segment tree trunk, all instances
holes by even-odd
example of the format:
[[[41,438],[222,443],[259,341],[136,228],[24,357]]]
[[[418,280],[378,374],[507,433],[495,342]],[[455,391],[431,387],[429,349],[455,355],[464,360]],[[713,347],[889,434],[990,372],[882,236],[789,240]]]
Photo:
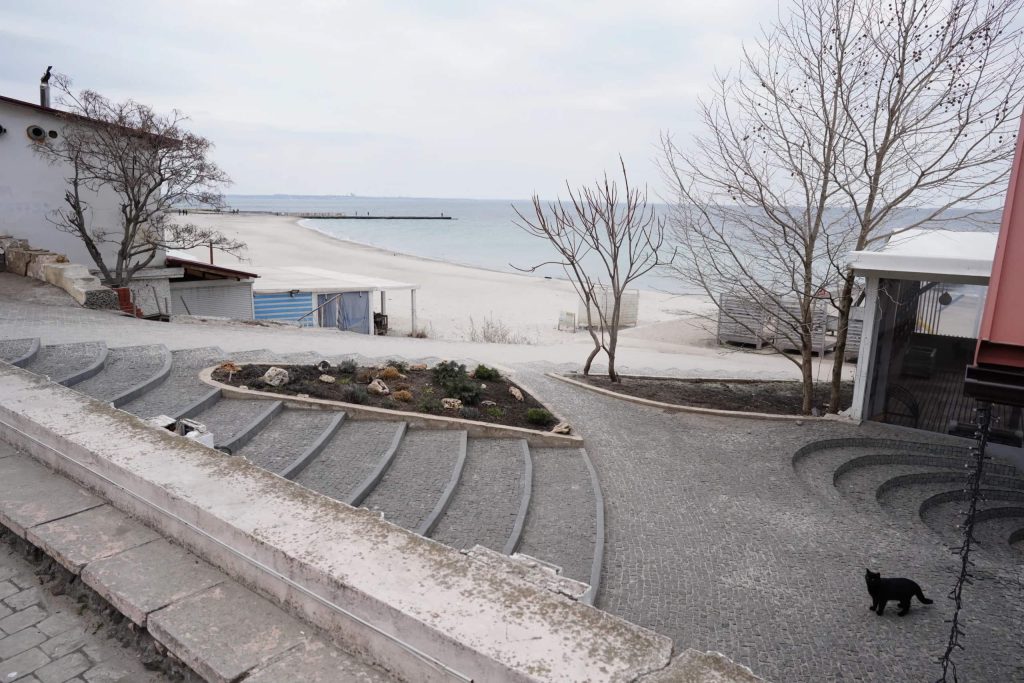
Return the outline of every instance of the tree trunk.
[[[591,326],[589,331],[594,342],[594,348],[588,356],[583,367],[583,373],[585,376],[589,375],[593,361],[601,350],[601,345],[596,334]]]
[[[839,315],[837,333],[837,339],[834,356],[831,381],[831,385],[828,412],[837,413],[841,408],[841,387],[843,376],[842,372],[844,367],[850,315],[852,304],[853,274],[848,272],[848,276],[845,280],[837,308]]]
[[[813,363],[811,349],[808,339],[803,345],[801,353],[803,361],[801,364],[802,384],[802,401],[801,410],[802,414],[807,415],[811,413],[813,402],[814,383],[813,380]]]

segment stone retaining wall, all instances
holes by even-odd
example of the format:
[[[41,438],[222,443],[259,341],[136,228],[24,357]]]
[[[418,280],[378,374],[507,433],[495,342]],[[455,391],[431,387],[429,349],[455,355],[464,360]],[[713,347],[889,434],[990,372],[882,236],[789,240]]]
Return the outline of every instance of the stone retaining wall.
[[[63,289],[84,307],[95,309],[118,309],[117,295],[113,290],[101,284],[98,278],[91,274],[85,266],[69,263],[64,255],[38,249],[32,249],[26,240],[0,235],[0,249],[3,253],[5,271],[43,281]]]

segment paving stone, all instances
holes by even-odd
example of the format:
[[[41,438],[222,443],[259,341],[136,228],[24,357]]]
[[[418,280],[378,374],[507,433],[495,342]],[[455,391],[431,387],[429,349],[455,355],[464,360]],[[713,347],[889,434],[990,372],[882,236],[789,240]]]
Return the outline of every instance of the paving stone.
[[[15,610],[21,610],[26,608],[41,601],[42,597],[41,587],[35,586],[20,591],[4,599],[4,604]]]
[[[245,679],[246,683],[279,683],[283,681],[301,681],[305,683],[334,683],[338,681],[357,683],[388,683],[398,680],[381,670],[366,664],[339,649],[320,640],[313,640],[294,649],[265,667],[258,669]]]
[[[149,615],[148,627],[151,634],[191,668],[208,680],[217,683],[228,683],[237,679],[245,673],[303,642],[308,628],[266,600],[232,582],[225,582]]]
[[[0,621],[0,632],[11,634],[38,623],[47,618],[47,614],[37,606],[34,605],[26,609],[16,612],[1,620]]]
[[[12,609],[1,603],[0,604],[0,619],[1,619],[11,614],[13,611]]]
[[[92,663],[81,653],[73,652],[36,670],[34,675],[39,679],[40,683],[64,683],[70,679],[87,670]]]
[[[12,595],[20,591],[19,587],[15,586],[11,581],[0,581],[0,600],[3,600]]]
[[[145,625],[147,616],[154,611],[227,580],[225,575],[182,548],[160,539],[90,564],[83,571],[81,579],[137,625]]]
[[[66,630],[53,636],[49,636],[44,644],[39,646],[41,650],[51,658],[59,658],[81,648],[89,643],[86,631],[77,619],[74,624]]]
[[[0,681],[5,682],[23,680],[24,677],[49,663],[50,659],[40,650],[33,648],[6,660],[0,661]]]
[[[60,612],[51,615],[37,624],[38,628],[49,636],[56,636],[65,632],[81,623],[75,614],[68,612]]]
[[[116,554],[159,538],[157,533],[137,522],[109,505],[105,505],[33,528],[28,533],[28,540],[39,547],[73,573],[78,574],[84,565]]]
[[[0,525],[6,526],[18,535],[24,537],[28,528],[99,506],[103,502],[70,481],[54,473],[25,455],[0,459]]]
[[[35,647],[46,640],[48,637],[36,628],[30,627],[21,630],[13,634],[0,639],[0,661],[9,659],[31,648]]]

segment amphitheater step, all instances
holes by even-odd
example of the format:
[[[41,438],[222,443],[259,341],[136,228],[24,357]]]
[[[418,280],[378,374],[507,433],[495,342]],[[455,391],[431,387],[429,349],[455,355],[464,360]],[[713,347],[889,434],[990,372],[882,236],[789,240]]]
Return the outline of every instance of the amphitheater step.
[[[38,338],[29,338],[25,339],[5,340],[0,341],[0,359],[11,364],[19,367],[23,367],[29,363],[37,356],[40,349],[40,342]]]
[[[202,348],[173,351],[171,370],[165,381],[158,386],[135,399],[124,404],[121,408],[143,418],[165,415],[173,418],[188,417],[201,411],[219,395],[219,391],[199,380],[199,371],[216,363],[225,356],[223,351],[215,347]]]
[[[276,473],[280,473],[291,465],[308,449],[314,445],[322,434],[333,422],[338,413],[331,411],[327,411],[286,408],[278,413],[253,437],[239,450],[234,451],[235,455],[243,456],[255,464]]]
[[[920,513],[922,521],[948,544],[954,547],[960,543],[961,536],[958,527],[963,521],[962,513],[968,506],[968,494],[959,488],[937,494],[923,501]],[[979,503],[978,509],[986,516],[998,514],[997,509],[1005,507],[1016,507],[1024,505],[1024,490],[1013,490],[1001,488],[987,488],[982,488],[982,499]]]
[[[595,493],[592,488],[590,475],[581,449],[563,449],[542,448],[530,450],[534,473],[531,500],[519,552],[561,567],[563,575],[590,584],[597,529]]]
[[[952,469],[940,470],[923,465],[901,464],[869,464],[848,469],[835,477],[834,485],[838,492],[846,499],[865,510],[878,509],[878,490],[888,481],[896,477],[915,476],[928,476],[934,473],[965,477],[963,469]]]
[[[1024,505],[1006,505],[992,508],[987,508],[978,515],[975,528],[975,537],[980,547],[985,551],[1002,555],[1015,554],[1019,562],[1024,548],[1018,545],[1010,545],[1010,540],[1014,534],[1024,532]]]
[[[310,489],[327,496],[352,504],[359,504],[356,495],[362,484],[375,473],[383,475],[402,438],[406,428],[405,423],[346,420],[316,458],[296,477],[295,481]],[[371,480],[366,485],[367,493],[377,483]]]
[[[108,351],[104,342],[86,342],[82,343],[62,344],[42,347],[36,357],[21,367],[36,374],[49,377],[54,382],[68,386],[72,386],[93,376],[102,370]]]
[[[466,465],[459,485],[448,509],[431,535],[436,540],[460,549],[468,549],[478,544],[499,552],[514,552],[519,538],[510,543],[521,510],[525,511],[524,502],[528,503],[530,482],[527,478],[531,460],[527,442],[522,439],[470,439],[468,443]],[[521,522],[517,531],[521,532]]]
[[[281,409],[282,405],[279,401],[222,398],[193,418],[203,424],[214,436],[216,447],[241,448],[244,444],[238,444],[236,440],[254,435],[262,424],[273,417],[267,414]]]
[[[102,371],[90,378],[76,384],[75,389],[100,400],[110,402],[119,407],[149,390],[165,379],[170,370],[171,360],[170,352],[162,345],[148,345],[116,348],[110,350]]]
[[[387,520],[411,530],[421,530],[428,524],[449,491],[453,475],[465,459],[467,435],[465,431],[421,430],[409,430],[401,442],[394,461],[376,487],[362,502],[362,506],[375,511],[382,511]]]

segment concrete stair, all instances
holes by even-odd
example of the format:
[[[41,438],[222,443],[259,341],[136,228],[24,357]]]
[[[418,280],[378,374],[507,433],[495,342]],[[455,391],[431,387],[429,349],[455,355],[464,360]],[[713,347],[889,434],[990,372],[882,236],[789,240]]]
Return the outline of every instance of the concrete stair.
[[[967,445],[961,446],[869,439],[847,439],[807,445],[793,457],[794,472],[815,492],[862,513],[883,515],[898,528],[913,529],[935,534],[951,548],[961,544],[962,511],[966,506],[967,469],[973,464]],[[1009,545],[1009,538],[1019,529],[1024,528],[1024,519],[1016,515],[1024,509],[1024,475],[1010,464],[994,459],[986,463],[976,536],[980,539],[979,548],[996,562],[1019,562],[1019,556]]]
[[[102,342],[86,342],[84,343],[63,344],[43,346],[35,357],[21,367],[33,373],[48,377],[54,382],[68,386],[73,386],[93,376],[102,370],[108,353],[106,344]]]
[[[148,345],[114,348],[109,351],[101,371],[89,378],[75,384],[76,390],[119,407],[145,393],[164,380],[170,372],[172,359],[169,350],[162,345]]]
[[[107,349],[102,342],[38,347],[33,339],[0,342],[0,359],[22,359],[27,369],[64,379],[80,390],[143,418],[165,415],[175,418],[188,417],[205,425],[213,434],[217,449],[239,456],[321,494],[382,513],[386,520],[465,551],[477,545],[507,555],[520,553],[562,570],[565,577],[591,584],[601,560],[603,533],[598,529],[599,503],[582,449],[531,449],[522,438],[470,438],[464,431],[412,429],[403,421],[355,421],[340,411],[287,407],[279,400],[228,398],[199,380],[199,371],[223,361],[270,363],[310,363],[323,359],[315,353],[278,354],[264,349],[227,353],[216,347],[169,351],[161,345]],[[360,357],[362,365],[380,362]]]
[[[515,552],[519,543],[526,509],[529,503],[532,480],[530,449],[524,439],[469,439],[465,466],[460,484],[447,510],[432,533],[432,538],[462,550],[478,545],[509,554]]]
[[[373,491],[362,502],[362,506],[383,513],[386,520],[426,535],[437,520],[439,506],[447,507],[446,495],[449,499],[455,488],[450,489],[453,478],[457,483],[466,456],[467,434],[463,431],[409,430],[400,444],[395,459]]]
[[[34,359],[40,349],[40,342],[38,338],[27,338],[25,339],[5,340],[0,342],[0,360],[7,362],[19,367],[23,367]]]

